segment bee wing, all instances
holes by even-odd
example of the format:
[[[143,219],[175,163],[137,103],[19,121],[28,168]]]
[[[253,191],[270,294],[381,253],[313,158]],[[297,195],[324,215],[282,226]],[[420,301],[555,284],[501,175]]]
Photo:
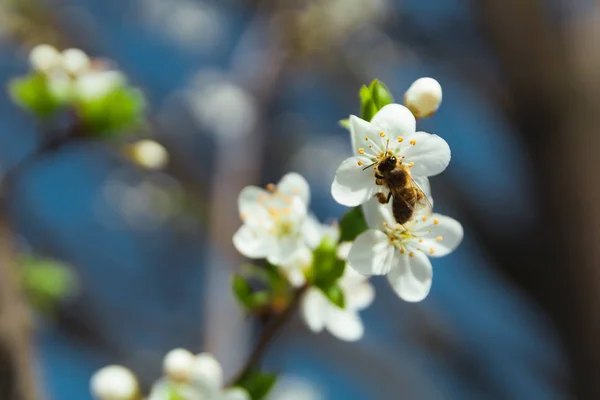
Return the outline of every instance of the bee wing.
[[[420,192],[419,194],[421,198],[418,200],[418,204],[422,206],[426,206],[430,211],[433,210],[433,200],[431,194],[431,190],[428,178],[426,177],[419,177],[413,178],[409,173],[408,175],[411,182],[416,188]]]

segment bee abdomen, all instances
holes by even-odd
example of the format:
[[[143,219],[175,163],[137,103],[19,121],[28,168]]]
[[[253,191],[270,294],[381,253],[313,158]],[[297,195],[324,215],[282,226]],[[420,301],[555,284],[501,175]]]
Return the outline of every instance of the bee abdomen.
[[[410,220],[414,212],[416,202],[411,201],[415,199],[408,198],[404,198],[400,196],[394,196],[392,207],[393,215],[395,220],[400,224],[404,224]]]

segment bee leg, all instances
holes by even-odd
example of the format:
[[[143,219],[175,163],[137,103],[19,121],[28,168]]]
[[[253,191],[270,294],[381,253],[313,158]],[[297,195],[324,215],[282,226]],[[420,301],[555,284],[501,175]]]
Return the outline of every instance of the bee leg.
[[[384,176],[376,172],[375,175],[376,178],[379,179],[383,179],[384,177]]]
[[[392,196],[392,195],[391,191],[387,196],[385,194],[381,193],[376,193],[375,197],[376,196],[378,200],[381,204],[388,204]]]
[[[385,182],[381,179],[376,179],[376,184],[379,185],[383,185],[384,183]]]

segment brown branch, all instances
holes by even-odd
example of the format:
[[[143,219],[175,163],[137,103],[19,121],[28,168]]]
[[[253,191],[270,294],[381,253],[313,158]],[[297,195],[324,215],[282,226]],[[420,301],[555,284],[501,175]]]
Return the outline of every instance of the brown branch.
[[[267,324],[262,333],[253,350],[245,363],[238,373],[231,379],[230,385],[234,384],[238,381],[262,360],[265,352],[272,343],[280,331],[290,319],[298,307],[303,294],[305,293],[309,286],[305,285],[295,292],[287,307],[284,311],[272,318],[272,320]]]

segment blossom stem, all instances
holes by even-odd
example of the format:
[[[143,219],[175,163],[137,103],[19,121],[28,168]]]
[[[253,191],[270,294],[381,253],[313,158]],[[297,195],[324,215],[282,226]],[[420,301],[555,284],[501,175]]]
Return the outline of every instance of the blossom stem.
[[[230,385],[233,385],[237,382],[253,368],[257,364],[262,360],[265,352],[276,337],[279,332],[289,320],[299,306],[302,296],[306,291],[310,285],[305,285],[297,289],[286,308],[280,313],[271,319],[267,324],[255,346],[244,365],[236,375],[230,380]]]

